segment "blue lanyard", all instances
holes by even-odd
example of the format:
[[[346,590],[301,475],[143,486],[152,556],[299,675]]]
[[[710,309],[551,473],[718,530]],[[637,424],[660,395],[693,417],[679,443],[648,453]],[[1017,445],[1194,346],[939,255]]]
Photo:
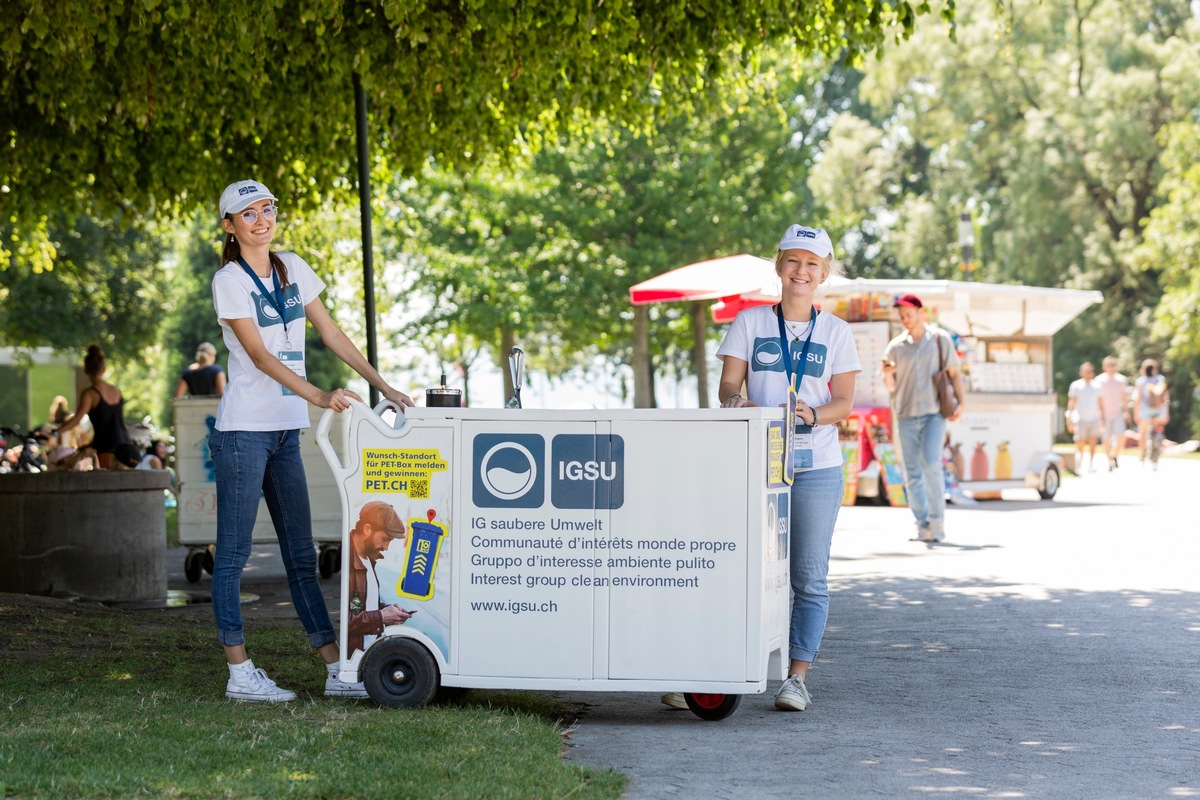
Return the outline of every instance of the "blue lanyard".
[[[271,273],[273,284],[273,291],[269,292],[260,278],[241,256],[236,259],[246,273],[250,276],[266,301],[272,305],[279,315],[284,328],[286,346],[290,348],[290,338],[287,331],[287,322],[284,309],[281,285],[276,271],[272,266]]]
[[[791,356],[790,344],[787,339],[782,311],[782,306],[780,302],[776,307],[779,332],[782,349],[785,356],[785,367],[789,384],[794,391],[798,391],[804,376],[804,371],[815,327],[816,319],[819,312],[814,304],[810,318],[810,327],[799,359],[798,380],[793,375],[793,360]]]

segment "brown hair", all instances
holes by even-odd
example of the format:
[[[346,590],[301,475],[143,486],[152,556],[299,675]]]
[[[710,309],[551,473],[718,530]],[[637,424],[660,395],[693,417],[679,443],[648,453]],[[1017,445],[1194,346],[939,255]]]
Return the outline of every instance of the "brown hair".
[[[221,256],[221,266],[237,260],[240,256],[240,244],[232,233],[226,233]],[[289,284],[287,269],[282,260],[274,251],[269,251],[270,262],[279,279],[281,285],[286,288]],[[232,220],[233,214],[227,214],[224,218]]]
[[[106,360],[102,350],[98,345],[93,344],[88,347],[84,362],[84,371],[90,377],[95,377],[105,370]]]

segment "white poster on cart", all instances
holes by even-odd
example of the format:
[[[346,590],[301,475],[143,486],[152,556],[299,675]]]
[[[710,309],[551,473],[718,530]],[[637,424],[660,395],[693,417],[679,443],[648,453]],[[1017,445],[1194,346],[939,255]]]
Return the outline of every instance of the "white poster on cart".
[[[348,627],[347,658],[367,649],[388,626],[401,625],[420,634],[448,661],[451,655],[449,638],[450,602],[449,568],[454,537],[451,518],[452,476],[449,466],[453,436],[449,430],[433,428],[422,432],[419,441],[363,447],[358,450],[361,478],[351,495],[347,513],[351,521],[347,552],[343,554],[343,567],[348,577],[348,590],[344,592],[342,616]]]

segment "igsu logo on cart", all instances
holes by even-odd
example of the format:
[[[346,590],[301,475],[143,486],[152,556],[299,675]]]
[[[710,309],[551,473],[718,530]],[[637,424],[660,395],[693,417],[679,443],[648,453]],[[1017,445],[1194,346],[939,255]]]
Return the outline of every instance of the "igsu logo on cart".
[[[537,508],[543,505],[545,498],[544,482],[545,440],[538,434],[479,434],[473,440],[473,482],[472,495],[474,506],[484,508]]]
[[[551,500],[554,507],[566,509],[614,509],[623,506],[624,448],[623,438],[613,435],[561,434],[553,437],[551,451]]]

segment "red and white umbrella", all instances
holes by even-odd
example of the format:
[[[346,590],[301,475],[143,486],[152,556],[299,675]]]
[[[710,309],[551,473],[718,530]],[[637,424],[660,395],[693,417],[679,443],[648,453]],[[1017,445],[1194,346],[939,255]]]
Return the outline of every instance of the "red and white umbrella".
[[[742,254],[699,262],[672,270],[630,287],[631,304],[638,305],[660,302],[718,300],[712,310],[714,322],[730,322],[739,310],[744,308],[776,302],[780,295],[780,283],[771,260],[746,254]]]

